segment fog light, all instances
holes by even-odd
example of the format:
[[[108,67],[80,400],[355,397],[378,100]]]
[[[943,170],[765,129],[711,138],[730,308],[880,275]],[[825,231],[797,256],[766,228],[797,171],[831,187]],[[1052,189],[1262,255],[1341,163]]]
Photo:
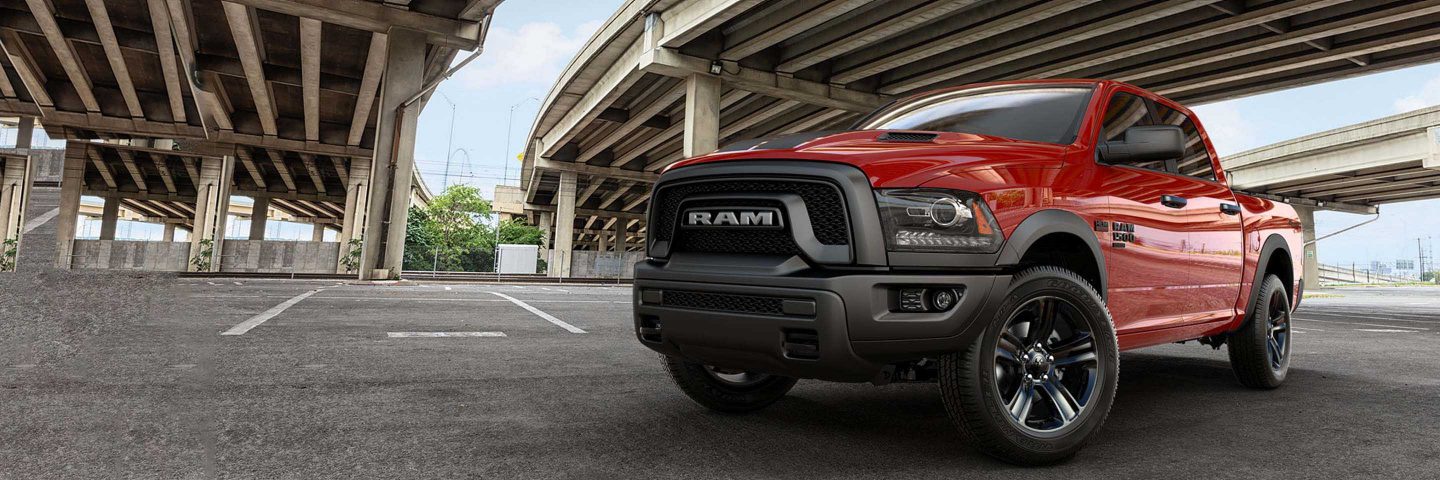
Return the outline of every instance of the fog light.
[[[955,305],[957,299],[955,293],[949,289],[936,289],[931,296],[931,305],[935,311],[944,311],[948,310]]]

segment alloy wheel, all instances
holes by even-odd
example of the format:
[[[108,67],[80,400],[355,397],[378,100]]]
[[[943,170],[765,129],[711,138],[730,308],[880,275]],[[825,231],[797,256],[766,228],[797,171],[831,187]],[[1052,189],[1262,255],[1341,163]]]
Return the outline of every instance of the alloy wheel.
[[[995,386],[1013,423],[1033,433],[1055,434],[1076,423],[1086,411],[1096,393],[1102,367],[1090,326],[1082,311],[1068,300],[1052,296],[1030,299],[1014,312],[1001,330],[995,349]]]

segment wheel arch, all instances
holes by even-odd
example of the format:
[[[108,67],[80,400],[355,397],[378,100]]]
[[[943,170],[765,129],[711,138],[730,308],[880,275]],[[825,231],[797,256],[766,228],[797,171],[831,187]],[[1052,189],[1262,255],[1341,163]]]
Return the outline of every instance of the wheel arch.
[[[997,260],[997,265],[1009,266],[1037,262],[1071,269],[1091,282],[1103,299],[1108,300],[1108,275],[1103,252],[1091,224],[1075,213],[1063,210],[1047,209],[1029,215],[1009,236]],[[1055,256],[1045,256],[1045,252],[1063,252],[1071,254],[1060,259],[1057,264]],[[1087,257],[1092,262],[1078,263]],[[1083,257],[1074,254],[1089,253]],[[1074,268],[1082,264],[1084,268]]]
[[[1259,302],[1259,296],[1266,276],[1271,273],[1276,274],[1281,280],[1293,309],[1299,303],[1295,295],[1296,288],[1293,266],[1293,257],[1285,240],[1280,234],[1270,234],[1262,245],[1256,264],[1249,293],[1249,297],[1246,304],[1245,321],[1241,326],[1248,323]]]

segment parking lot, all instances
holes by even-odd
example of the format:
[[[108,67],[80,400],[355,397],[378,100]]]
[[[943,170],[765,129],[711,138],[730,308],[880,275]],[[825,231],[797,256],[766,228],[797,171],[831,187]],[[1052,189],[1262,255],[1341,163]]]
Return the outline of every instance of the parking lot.
[[[630,290],[615,286],[442,284],[351,284],[333,281],[232,280],[56,272],[10,277],[0,294],[0,477],[323,478],[354,476],[424,478],[920,478],[965,477],[1012,478],[1033,473],[990,460],[966,448],[949,424],[933,384],[875,386],[803,382],[776,406],[752,416],[719,415],[691,403],[668,380],[654,355],[633,340],[630,323]],[[1337,476],[1432,477],[1440,470],[1440,288],[1322,290],[1297,312],[1295,355],[1289,383],[1274,392],[1246,391],[1231,376],[1225,353],[1191,343],[1123,354],[1119,398],[1102,433],[1079,457],[1050,471],[1075,478],[1163,476],[1329,478]]]

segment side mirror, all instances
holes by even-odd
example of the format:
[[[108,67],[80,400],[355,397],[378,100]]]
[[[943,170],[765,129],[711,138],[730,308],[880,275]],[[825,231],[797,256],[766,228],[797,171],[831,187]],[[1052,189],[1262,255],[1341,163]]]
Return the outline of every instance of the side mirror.
[[[1097,148],[1101,160],[1106,163],[1114,164],[1137,163],[1178,159],[1183,156],[1185,148],[1185,134],[1179,126],[1167,125],[1157,125],[1153,126],[1137,126],[1126,129],[1122,140],[1101,143]]]

